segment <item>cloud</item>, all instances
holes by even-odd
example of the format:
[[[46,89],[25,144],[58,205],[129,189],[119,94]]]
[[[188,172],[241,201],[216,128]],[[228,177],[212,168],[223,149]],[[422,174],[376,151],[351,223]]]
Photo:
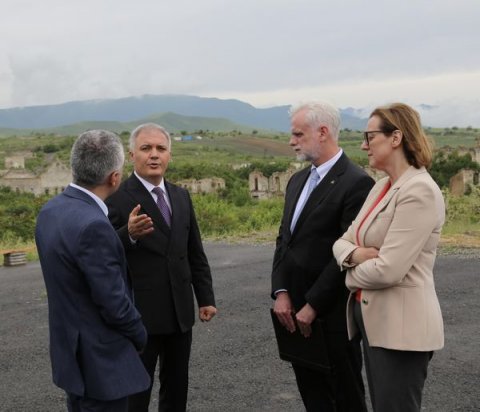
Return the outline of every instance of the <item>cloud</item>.
[[[422,118],[422,122],[425,126],[442,127],[451,127],[455,126],[460,127],[467,127],[471,126],[476,128],[480,127],[479,117],[480,109],[480,99],[468,101],[462,100],[461,101],[451,100],[444,102],[440,102],[440,104],[428,109],[417,108]]]
[[[174,2],[138,0],[134,3],[110,0],[73,2],[46,0],[40,3],[29,0],[4,0],[0,21],[0,36],[4,39],[0,47],[0,107],[54,103],[79,99],[119,97],[131,95],[172,93],[245,99],[255,105],[290,103],[312,95],[323,95],[342,106],[365,107],[385,99],[434,104],[438,100],[471,99],[474,94],[479,95],[480,83],[469,82],[480,66],[480,55],[476,50],[480,39],[476,19],[480,11],[478,0],[436,0],[434,6],[428,1],[406,0],[402,2],[387,0],[358,1],[292,0],[178,0]],[[463,91],[454,84],[469,85]]]

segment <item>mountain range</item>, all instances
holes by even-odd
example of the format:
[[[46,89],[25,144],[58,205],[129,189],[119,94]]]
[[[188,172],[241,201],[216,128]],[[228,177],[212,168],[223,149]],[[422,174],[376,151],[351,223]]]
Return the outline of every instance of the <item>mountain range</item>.
[[[143,96],[114,99],[75,101],[54,105],[34,106],[0,109],[0,131],[14,133],[13,129],[36,130],[58,133],[77,133],[88,128],[101,127],[117,131],[128,130],[145,121],[154,121],[163,125],[172,132],[183,130],[192,132],[199,129],[221,131],[240,130],[245,131],[255,129],[286,132],[290,129],[288,111],[289,106],[278,106],[267,108],[257,108],[245,102],[231,99],[227,100],[183,95],[143,95]],[[342,128],[363,129],[367,120],[359,116],[353,108],[341,110]]]

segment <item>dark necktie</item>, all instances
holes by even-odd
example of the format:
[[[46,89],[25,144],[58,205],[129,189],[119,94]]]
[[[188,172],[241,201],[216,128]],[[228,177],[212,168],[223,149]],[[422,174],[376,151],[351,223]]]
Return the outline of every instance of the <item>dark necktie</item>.
[[[155,187],[151,191],[157,195],[157,199],[156,203],[167,225],[170,227],[171,223],[171,212],[169,207],[167,203],[166,203],[164,191],[159,187]]]

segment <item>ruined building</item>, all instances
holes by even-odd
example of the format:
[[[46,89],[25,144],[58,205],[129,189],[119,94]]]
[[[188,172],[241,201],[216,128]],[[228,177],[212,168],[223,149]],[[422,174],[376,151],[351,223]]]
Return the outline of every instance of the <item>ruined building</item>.
[[[194,179],[187,179],[175,182],[176,184],[188,190],[192,194],[210,193],[214,193],[222,189],[225,189],[225,180],[221,178],[215,177],[210,178],[206,178],[198,180]]]
[[[455,196],[461,196],[469,192],[473,186],[479,187],[479,172],[474,170],[466,169],[462,169],[455,175],[450,179],[449,185],[450,193]]]
[[[264,176],[263,173],[257,170],[251,172],[249,176],[249,188],[251,197],[257,199],[266,199],[279,196],[279,197],[284,196],[288,182],[291,177],[299,168],[305,165],[300,163],[294,163],[286,172],[275,172],[269,177]],[[384,177],[385,173],[378,171],[367,166],[365,170],[370,176],[376,180]]]
[[[36,196],[44,194],[59,194],[72,180],[72,176],[70,168],[58,160],[55,160],[43,170],[37,174],[25,169],[24,161],[25,157],[17,155],[5,158],[5,170],[0,171],[0,186],[10,187],[13,191],[20,192],[27,192],[35,194]]]
[[[262,172],[256,170],[250,173],[249,178],[249,188],[251,197],[257,199],[265,199],[284,195],[288,182],[291,177],[296,171],[294,168],[290,168],[284,172],[275,172],[269,177],[264,176]]]

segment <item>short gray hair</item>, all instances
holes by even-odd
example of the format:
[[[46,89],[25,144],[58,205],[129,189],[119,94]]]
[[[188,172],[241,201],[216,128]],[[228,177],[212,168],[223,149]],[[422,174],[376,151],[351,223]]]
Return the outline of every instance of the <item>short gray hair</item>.
[[[160,132],[167,138],[168,144],[168,150],[171,151],[171,139],[170,135],[167,130],[163,127],[155,123],[145,123],[138,126],[131,132],[129,140],[129,148],[132,152],[135,147],[135,141],[139,134],[143,131],[147,131],[156,130]]]
[[[291,118],[300,111],[306,110],[306,119],[311,127],[318,127],[322,125],[327,126],[335,140],[338,140],[340,129],[340,125],[341,121],[340,117],[340,113],[338,109],[329,103],[320,101],[310,101],[291,106],[289,112],[290,118]]]
[[[123,146],[121,140],[115,133],[104,130],[90,130],[79,135],[72,148],[70,162],[72,170],[73,179],[73,183],[87,187],[95,187],[104,183],[109,174],[115,171],[121,171],[123,167],[125,156]]]

